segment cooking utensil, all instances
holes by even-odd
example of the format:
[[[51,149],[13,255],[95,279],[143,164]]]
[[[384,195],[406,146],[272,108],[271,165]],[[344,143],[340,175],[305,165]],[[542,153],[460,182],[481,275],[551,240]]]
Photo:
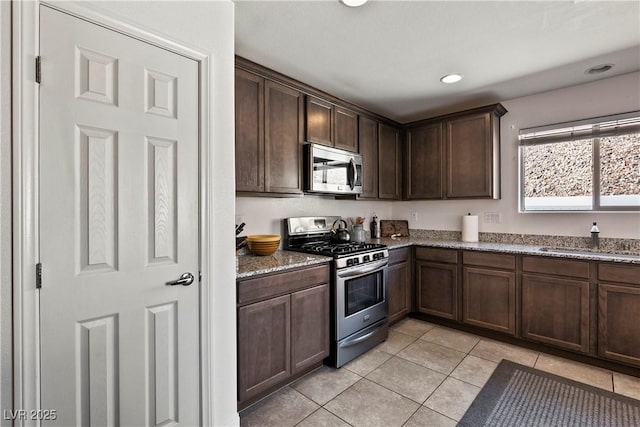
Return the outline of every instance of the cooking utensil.
[[[236,240],[236,250],[238,250],[247,245],[247,238],[245,237],[237,237]]]
[[[341,219],[337,219],[332,226],[331,233],[331,241],[338,242],[349,242],[351,237],[349,232],[347,228],[347,222]],[[335,229],[336,223],[340,223],[337,230]]]
[[[243,231],[245,224],[246,226],[245,222],[243,222],[238,226],[236,226],[235,232],[236,236],[240,234]]]

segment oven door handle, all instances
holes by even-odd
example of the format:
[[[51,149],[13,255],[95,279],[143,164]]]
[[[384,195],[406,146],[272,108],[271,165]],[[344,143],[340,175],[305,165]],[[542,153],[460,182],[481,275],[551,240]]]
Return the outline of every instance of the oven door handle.
[[[338,277],[343,278],[358,276],[365,274],[378,269],[387,265],[388,263],[388,259],[381,260],[383,261],[378,261],[363,268],[358,268],[351,271],[338,272]]]
[[[345,342],[340,343],[340,348],[350,347],[359,343],[366,340],[375,334],[382,328],[386,325],[384,324],[379,326],[375,329],[373,331],[369,332],[364,335],[360,337],[355,338],[351,340],[343,341]]]

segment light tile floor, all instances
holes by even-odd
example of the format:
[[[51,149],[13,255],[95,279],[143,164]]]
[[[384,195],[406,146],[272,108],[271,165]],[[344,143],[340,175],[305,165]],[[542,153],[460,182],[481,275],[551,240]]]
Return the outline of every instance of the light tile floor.
[[[392,327],[387,341],[340,369],[322,367],[241,412],[241,426],[414,426],[455,426],[503,358],[634,398],[640,400],[640,378],[633,377],[488,339],[414,319],[406,319]]]

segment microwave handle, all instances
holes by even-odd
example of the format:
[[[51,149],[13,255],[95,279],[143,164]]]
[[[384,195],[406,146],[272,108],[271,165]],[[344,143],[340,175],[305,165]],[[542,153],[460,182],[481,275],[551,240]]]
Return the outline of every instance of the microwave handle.
[[[357,181],[357,169],[355,161],[353,158],[351,158],[349,164],[351,171],[352,171],[350,180],[349,185],[352,191],[354,189]]]

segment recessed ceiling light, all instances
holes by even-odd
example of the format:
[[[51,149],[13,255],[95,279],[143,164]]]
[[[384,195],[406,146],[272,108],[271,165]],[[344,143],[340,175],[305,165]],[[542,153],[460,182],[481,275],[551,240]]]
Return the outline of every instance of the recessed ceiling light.
[[[340,2],[347,6],[352,7],[356,7],[361,6],[367,2],[369,0],[340,0]]]
[[[448,74],[444,76],[440,79],[441,82],[449,84],[450,83],[455,83],[461,80],[463,76],[460,74],[452,73],[454,74]]]
[[[591,75],[604,73],[610,70],[614,67],[614,64],[602,64],[591,67],[585,71],[585,74],[587,74]]]

